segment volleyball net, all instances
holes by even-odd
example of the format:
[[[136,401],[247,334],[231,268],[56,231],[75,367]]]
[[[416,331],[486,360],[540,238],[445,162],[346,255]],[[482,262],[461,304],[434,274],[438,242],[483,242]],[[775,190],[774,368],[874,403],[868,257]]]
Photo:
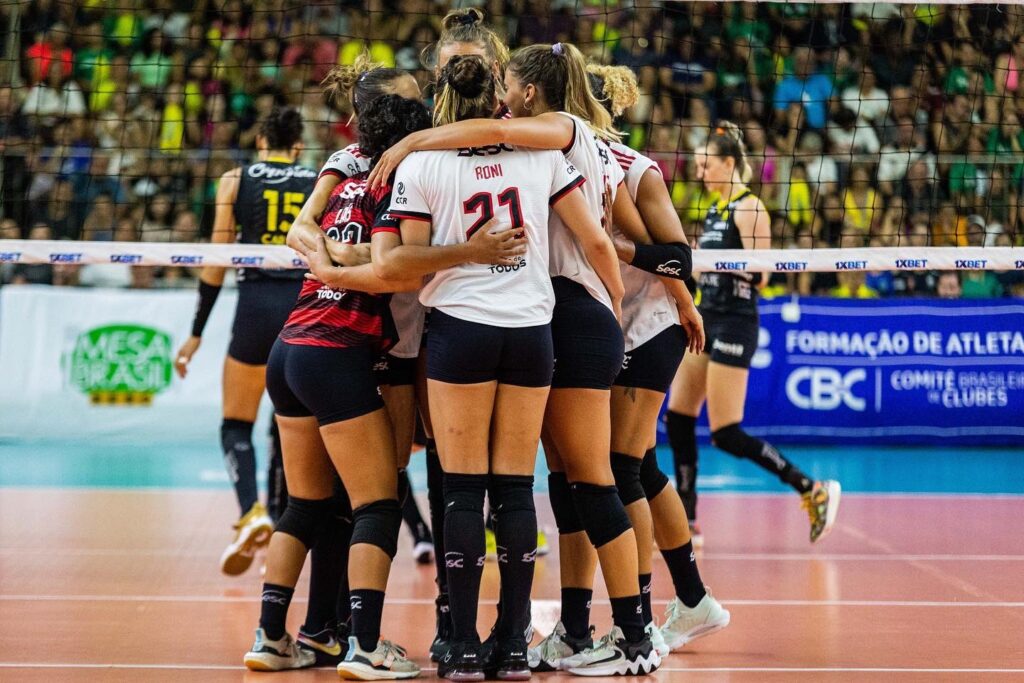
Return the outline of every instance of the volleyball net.
[[[720,119],[735,121],[743,131],[753,172],[751,186],[772,214],[772,249],[735,255],[695,251],[697,269],[775,271],[777,288],[798,288],[792,272],[950,269],[1009,271],[1002,292],[1024,291],[1020,255],[1024,161],[1024,6],[1008,4],[728,3],[591,0],[438,3],[421,0],[292,3],[238,0],[164,1],[144,6],[126,0],[35,2],[6,5],[0,13],[5,38],[0,70],[0,259],[8,278],[23,264],[77,265],[108,264],[157,266],[171,271],[202,265],[303,267],[289,250],[201,245],[212,230],[217,180],[226,170],[253,160],[259,120],[276,104],[296,106],[306,121],[300,162],[317,169],[331,152],[356,139],[348,101],[325,102],[319,83],[333,65],[351,63],[365,50],[379,63],[411,71],[428,92],[434,74],[430,48],[439,37],[443,13],[452,6],[481,5],[490,24],[513,48],[537,42],[574,41],[594,62],[626,65],[637,74],[642,96],[617,122],[629,145],[657,161],[688,236],[699,236],[706,209],[721,198],[705,191],[694,175],[694,154]]]

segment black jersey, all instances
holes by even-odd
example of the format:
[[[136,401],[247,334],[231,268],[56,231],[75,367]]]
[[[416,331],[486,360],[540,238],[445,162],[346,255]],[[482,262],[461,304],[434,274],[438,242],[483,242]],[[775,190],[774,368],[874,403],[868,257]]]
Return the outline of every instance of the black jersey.
[[[703,273],[700,279],[700,310],[718,313],[746,315],[757,315],[757,288],[743,275],[736,275],[729,273]],[[747,188],[726,202],[718,202],[709,208],[705,220],[703,232],[699,240],[699,246],[703,249],[731,249],[742,250],[744,246],[735,219],[734,212],[737,204],[752,193]]]
[[[280,158],[272,158],[242,167],[237,197],[234,206],[234,213],[238,228],[238,242],[247,244],[285,245],[288,231],[314,187],[317,177],[316,171]],[[304,271],[293,269],[240,269],[239,281],[268,278],[289,279],[302,279]]]

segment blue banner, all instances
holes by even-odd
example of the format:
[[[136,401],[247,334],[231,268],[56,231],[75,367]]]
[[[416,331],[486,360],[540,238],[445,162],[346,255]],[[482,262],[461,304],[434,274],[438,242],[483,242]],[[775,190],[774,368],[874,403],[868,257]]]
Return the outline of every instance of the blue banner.
[[[1024,445],[1024,305],[1014,300],[955,301],[910,299],[860,301],[821,298],[804,298],[762,302],[759,348],[753,361],[746,404],[745,429],[779,443],[860,444]],[[706,415],[702,417],[698,434],[707,437]]]

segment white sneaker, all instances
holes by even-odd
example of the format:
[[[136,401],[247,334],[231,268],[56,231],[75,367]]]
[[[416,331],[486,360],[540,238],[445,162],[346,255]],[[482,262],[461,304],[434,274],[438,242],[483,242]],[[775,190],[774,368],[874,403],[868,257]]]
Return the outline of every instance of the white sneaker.
[[[695,522],[690,522],[689,525],[692,546],[695,550],[703,548],[704,544],[704,537],[700,525]]]
[[[413,553],[415,561],[418,564],[425,565],[433,562],[435,549],[434,544],[426,541],[420,541],[415,544]]]
[[[562,669],[574,675],[599,677],[604,676],[647,675],[657,669],[661,664],[661,657],[647,637],[638,643],[627,643],[619,626],[613,626],[610,632],[593,647],[563,660],[561,664]]]
[[[280,640],[275,641],[268,639],[262,628],[256,628],[256,639],[251,649],[244,657],[244,664],[249,670],[267,672],[306,668],[316,663],[316,657],[313,652],[298,647],[289,634],[285,633]]]
[[[420,667],[406,657],[406,651],[388,640],[380,640],[375,650],[368,652],[361,649],[358,640],[355,636],[350,636],[347,653],[343,661],[337,665],[337,672],[342,680],[390,680],[415,678],[421,673]]]
[[[538,672],[549,672],[558,670],[563,660],[593,647],[592,630],[585,639],[575,640],[568,635],[562,622],[558,622],[551,634],[546,637],[535,647],[529,648],[527,655],[528,664],[531,670]],[[530,638],[526,638],[528,643]]]
[[[225,550],[221,557],[220,563],[222,572],[228,575],[235,576],[244,573],[252,564],[256,551],[268,544],[273,531],[273,523],[269,516],[265,507],[262,503],[256,502],[246,514],[242,516],[234,526],[236,530],[236,536],[234,540]]]
[[[666,657],[671,651],[666,642],[660,629],[654,620],[645,627],[645,631],[650,639],[653,647],[661,657]]]
[[[665,614],[665,622],[661,629],[662,637],[671,651],[675,651],[690,642],[718,631],[729,625],[731,616],[712,595],[709,589],[704,598],[693,608],[686,607],[677,597],[668,604]]]

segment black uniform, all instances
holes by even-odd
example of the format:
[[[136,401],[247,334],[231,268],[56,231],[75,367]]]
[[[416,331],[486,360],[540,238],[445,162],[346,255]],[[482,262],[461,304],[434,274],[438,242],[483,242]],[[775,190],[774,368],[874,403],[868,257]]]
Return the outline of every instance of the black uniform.
[[[700,298],[698,308],[703,317],[706,336],[705,352],[710,354],[711,361],[735,367],[748,368],[758,345],[759,321],[757,304],[758,290],[747,275],[727,273],[703,273],[700,279]],[[699,242],[701,249],[743,249],[743,243],[735,221],[734,211],[738,203],[753,193],[745,189],[727,202],[719,202],[709,208]]]
[[[317,177],[314,170],[280,159],[273,159],[242,167],[234,212],[238,228],[238,242],[246,244],[285,245],[288,231],[314,187]],[[292,310],[303,282],[303,271],[295,269],[249,269],[238,270],[239,294],[228,355],[237,361],[252,365],[265,365],[275,340]]]

